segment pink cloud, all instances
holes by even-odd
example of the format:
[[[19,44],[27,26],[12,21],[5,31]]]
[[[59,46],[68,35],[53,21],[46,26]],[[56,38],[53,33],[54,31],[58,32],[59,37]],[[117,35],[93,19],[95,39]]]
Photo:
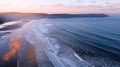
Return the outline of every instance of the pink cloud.
[[[65,6],[61,3],[55,3],[51,6],[60,7],[62,7]]]
[[[44,13],[53,13],[51,14],[56,13],[119,13],[120,10],[116,10],[108,9],[97,6],[95,7],[88,6],[88,7],[81,6],[77,7],[63,7],[49,6],[41,6],[41,7],[29,9],[26,10],[28,11],[24,10],[27,12],[30,11],[31,12]],[[97,7],[97,9],[95,8]],[[23,10],[22,9],[22,11],[23,11]]]
[[[81,2],[81,0],[76,0],[77,2]]]

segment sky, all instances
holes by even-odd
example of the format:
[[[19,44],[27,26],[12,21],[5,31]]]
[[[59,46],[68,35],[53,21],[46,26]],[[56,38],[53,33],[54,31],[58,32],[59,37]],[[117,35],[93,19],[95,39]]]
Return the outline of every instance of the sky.
[[[120,14],[120,0],[0,0],[0,12],[18,12],[33,13],[76,13],[74,14],[83,13],[105,13],[116,14]]]

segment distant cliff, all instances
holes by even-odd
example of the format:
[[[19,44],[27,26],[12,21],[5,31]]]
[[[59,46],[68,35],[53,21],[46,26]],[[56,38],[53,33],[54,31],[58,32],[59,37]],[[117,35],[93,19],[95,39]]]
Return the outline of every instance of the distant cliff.
[[[0,13],[0,16],[11,16],[24,17],[22,16],[27,17],[44,17],[57,18],[66,18],[79,17],[110,17],[106,14],[53,14],[39,13],[21,13],[13,12],[9,12],[7,13]]]
[[[104,14],[48,14],[48,17],[53,18],[68,18],[81,17],[110,17],[108,15]]]

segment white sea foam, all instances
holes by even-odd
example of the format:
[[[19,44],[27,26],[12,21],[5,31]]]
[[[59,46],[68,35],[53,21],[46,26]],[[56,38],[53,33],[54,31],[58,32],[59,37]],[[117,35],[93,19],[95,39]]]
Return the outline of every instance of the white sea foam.
[[[90,64],[86,62],[76,54],[72,48],[66,46],[60,45],[62,44],[57,43],[57,39],[53,38],[51,38],[45,35],[49,32],[49,27],[51,27],[54,25],[52,24],[44,22],[46,21],[45,18],[43,22],[43,20],[36,20],[35,22],[35,20],[29,25],[28,30],[25,35],[26,41],[27,39],[30,43],[34,44],[35,47],[36,45],[37,49],[37,51],[40,51],[40,48],[37,48],[40,47],[42,47],[44,49],[45,53],[48,57],[51,62],[52,62],[55,67],[78,67],[82,66],[83,67],[87,67],[91,66]],[[64,53],[60,53],[62,49],[63,51],[64,49],[67,50],[62,52]],[[36,51],[37,55],[41,53],[38,52],[37,53]],[[38,62],[43,60],[37,60]],[[36,58],[39,59],[39,56]]]

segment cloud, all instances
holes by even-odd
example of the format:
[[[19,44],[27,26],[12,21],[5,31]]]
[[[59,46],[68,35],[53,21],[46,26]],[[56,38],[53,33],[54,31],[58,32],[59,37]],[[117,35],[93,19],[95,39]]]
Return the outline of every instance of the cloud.
[[[76,0],[77,2],[81,2],[81,0]]]
[[[60,3],[55,3],[51,6],[57,7],[61,7],[66,6],[64,4]]]
[[[6,4],[0,4],[0,7],[2,7],[6,6]]]
[[[33,2],[30,2],[34,0],[31,0],[28,2],[28,0],[27,1],[26,3],[25,1],[27,0],[22,1],[24,0],[19,1],[15,0],[17,1],[14,0],[16,2],[11,1],[13,2],[9,2],[10,3],[9,6],[7,2],[7,5],[6,2],[2,4],[6,4],[4,7],[4,5],[0,5],[1,6],[0,9],[1,7],[0,11],[12,11],[16,12],[14,11],[19,12],[31,12],[46,13],[103,13],[107,12],[109,13],[113,12],[116,13],[120,11],[120,7],[118,2],[117,4],[118,1],[115,2],[106,0],[103,1],[99,0],[89,0],[91,1],[83,0],[70,0],[66,1],[66,0],[64,2],[60,0],[58,1],[50,2],[49,4],[49,1],[41,1],[42,3],[44,2],[45,4],[46,5],[42,4],[41,4],[38,2],[31,3]],[[68,1],[71,1],[69,4]],[[35,0],[36,1],[38,0]]]
[[[35,7],[28,9],[26,9],[25,12],[31,12],[44,13],[51,13],[49,14],[53,13],[51,14],[56,13],[79,13],[77,14],[82,13],[119,13],[120,10],[114,10],[111,8],[103,8],[102,6],[98,6],[92,7],[92,5],[90,6],[78,6],[80,7],[76,6],[78,7],[74,6],[70,7],[64,6],[59,7],[53,6],[42,6],[34,8]],[[22,11],[23,11],[23,10],[22,9]]]

